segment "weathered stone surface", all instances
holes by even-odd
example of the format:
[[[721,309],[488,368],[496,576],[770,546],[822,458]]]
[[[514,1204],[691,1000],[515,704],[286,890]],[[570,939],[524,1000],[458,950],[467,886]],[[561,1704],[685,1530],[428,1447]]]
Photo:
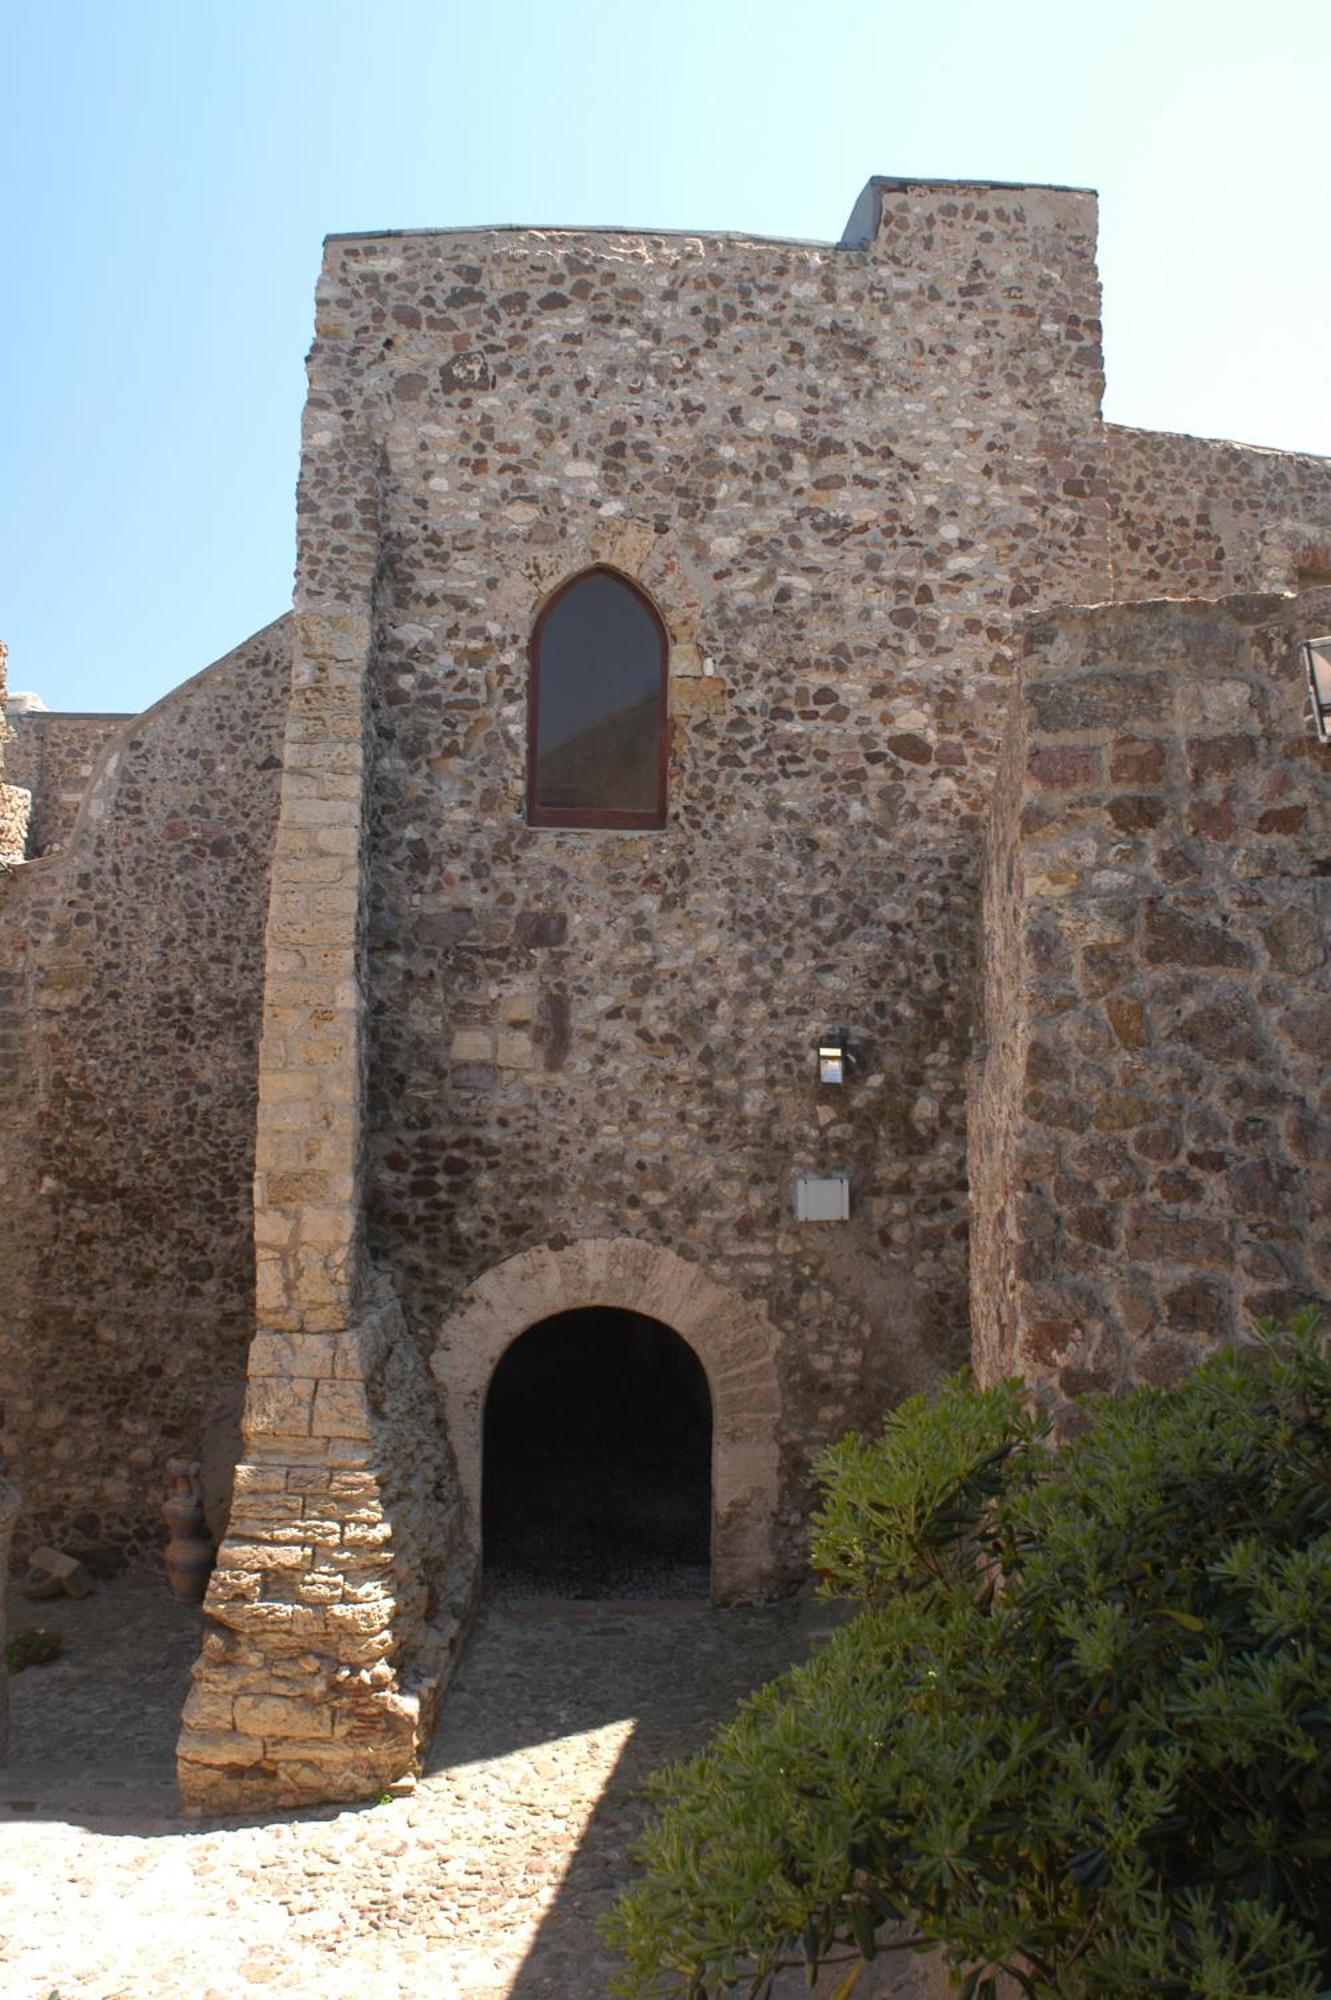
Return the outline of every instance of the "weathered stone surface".
[[[1295,1008],[1280,1023],[1284,1032],[1298,1048],[1322,1062],[1331,1057],[1331,994]]]
[[[1045,619],[1029,633],[1030,679],[1018,687],[990,822],[986,906],[986,1019],[996,1024],[972,1114],[973,1259],[972,1310],[977,1361],[988,1375],[1022,1366],[1067,1433],[1067,1397],[1140,1379],[1165,1384],[1218,1341],[1240,1334],[1252,1316],[1326,1298],[1331,1279],[1310,1257],[1331,1206],[1331,1144],[1323,1111],[1331,1036],[1324,857],[1331,833],[1331,762],[1297,731],[1303,700],[1298,640],[1331,611],[1330,595],[1099,608]],[[1110,774],[1123,784],[1150,783],[1151,794],[1089,795],[1067,824],[1032,816],[1052,732],[1073,726],[1076,675],[1055,682],[1053,668],[1095,660],[1093,684],[1113,689],[1150,665],[1159,701],[1154,735],[1122,736],[1110,750]],[[1025,924],[1013,923],[1005,890],[1018,876],[1026,885]],[[1074,958],[1060,941],[1083,941]]]
[[[1143,1003],[1135,996],[1120,994],[1109,995],[1105,1002],[1105,1011],[1116,1039],[1123,1047],[1133,1049],[1143,1047],[1148,1040]]]
[[[18,1550],[45,1539],[104,1571],[130,1555],[160,1559],[162,1465],[177,1451],[197,1456],[209,1404],[242,1375],[254,1319],[252,1218],[256,1076],[267,872],[276,813],[290,621],[279,621],[138,718],[17,717],[17,752],[36,789],[35,857],[0,880],[0,1445],[27,1497]]]
[[[1162,675],[1101,673],[1030,686],[1029,693],[1033,726],[1041,732],[1052,733],[1110,728],[1163,720],[1166,686]]]
[[[1146,960],[1150,964],[1220,968],[1246,965],[1250,958],[1249,948],[1219,925],[1190,915],[1182,910],[1165,905],[1148,908],[1144,926]]]
[[[1296,904],[1281,912],[1263,931],[1263,941],[1273,964],[1282,972],[1303,976],[1314,971],[1325,961],[1327,946],[1325,913]]]
[[[1269,1038],[1261,1029],[1252,998],[1245,990],[1229,992],[1190,1011],[1179,1023],[1176,1033],[1179,1041],[1220,1062],[1237,1061],[1260,1062],[1270,1054]]]
[[[714,1579],[722,1597],[769,1591],[798,1575],[810,1460],[848,1424],[863,1428],[964,1353],[969,1247],[974,1348],[982,1372],[1023,1365],[1048,1400],[1181,1366],[1211,1305],[1227,1322],[1305,1282],[1298,1249],[1320,1215],[1324,965],[1306,921],[1325,889],[1325,762],[1303,734],[1292,646],[1319,601],[1177,602],[1185,591],[1287,586],[1331,522],[1327,466],[1104,427],[1092,198],[1070,191],[874,182],[848,244],[532,229],[329,239],[308,371],[293,616],[150,715],[114,733],[65,852],[0,878],[0,1262],[10,1280],[0,1373],[40,1532],[108,1558],[135,1541],[164,1440],[186,1445],[252,1331],[245,1441],[181,1765],[195,1802],[251,1805],[371,1793],[415,1758],[465,1605],[485,1387],[504,1345],[544,1313],[614,1299],[677,1326],[704,1359],[715,1405]],[[590,567],[616,570],[653,602],[668,640],[668,821],[656,831],[526,825],[528,644],[553,591]],[[850,1221],[815,1234],[790,1216],[795,1170],[849,1174]],[[840,1025],[856,1058],[841,1090],[819,1090],[813,1045]],[[52,758],[86,753],[90,732],[44,728]]]
[[[462,1547],[460,1499],[427,1373],[392,1297],[380,1283],[355,1326],[333,1335],[261,1334],[255,1344],[262,1366],[323,1364],[321,1378],[283,1383],[266,1374],[252,1377],[231,1530],[221,1547],[205,1606],[212,1632],[197,1662],[178,1747],[179,1783],[188,1806],[213,1811],[373,1796],[415,1769],[469,1616],[475,1566]],[[272,1395],[281,1388],[296,1389],[322,1436],[363,1439],[368,1463],[356,1471],[333,1469],[289,1455],[302,1440],[268,1427]],[[334,1373],[355,1358],[356,1377]]]
[[[38,1600],[60,1595],[78,1599],[86,1596],[94,1589],[93,1580],[84,1564],[65,1552],[47,1545],[40,1545],[30,1550],[23,1588],[25,1597]]]

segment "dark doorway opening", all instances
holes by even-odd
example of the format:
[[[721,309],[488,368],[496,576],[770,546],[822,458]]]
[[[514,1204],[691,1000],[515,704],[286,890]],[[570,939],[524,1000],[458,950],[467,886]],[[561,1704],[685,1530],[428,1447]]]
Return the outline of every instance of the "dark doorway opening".
[[[591,1308],[562,1313],[530,1328],[507,1349],[492,1377],[484,1411],[482,1550],[487,1591],[505,1596],[639,1599],[707,1596],[710,1587],[711,1403],[704,1369],[686,1342],[660,1321],[619,1309]]]

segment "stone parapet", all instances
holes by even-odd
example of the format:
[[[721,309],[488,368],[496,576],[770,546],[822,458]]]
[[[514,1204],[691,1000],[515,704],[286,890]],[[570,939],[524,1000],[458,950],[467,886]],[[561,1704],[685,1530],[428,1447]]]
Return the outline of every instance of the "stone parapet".
[[[1284,591],[1326,581],[1331,572],[1331,458],[1268,449],[1226,441],[1107,425],[1105,431],[1107,478],[1112,507],[1111,548],[1112,596],[1121,601],[1159,597],[1217,597],[1240,591]]]
[[[12,782],[27,789],[32,797],[26,852],[29,859],[54,854],[68,847],[85,797],[111,742],[133,718],[123,713],[63,713],[10,707],[7,714],[8,737],[4,774]]]
[[[253,1342],[244,1423],[244,1453],[236,1472],[230,1522],[205,1603],[206,1634],[184,1715],[178,1750],[179,1783],[187,1807],[216,1812],[370,1798],[412,1776],[433,1728],[437,1706],[469,1618],[473,1569],[461,1548],[455,1483],[428,1372],[386,1287],[379,1287],[353,1327],[319,1334],[260,1331]]]
[[[1331,877],[1331,755],[1309,726],[1298,642],[1331,623],[1331,591],[1298,597],[1238,597],[1212,605],[1165,601],[1060,614],[1031,628],[990,830],[986,917],[985,1050],[971,1120],[974,1217],[972,1291],[976,1362],[984,1376],[1020,1372],[1057,1411],[1082,1392],[1172,1381],[1217,1342],[1331,1294],[1325,1220],[1331,1209]]]

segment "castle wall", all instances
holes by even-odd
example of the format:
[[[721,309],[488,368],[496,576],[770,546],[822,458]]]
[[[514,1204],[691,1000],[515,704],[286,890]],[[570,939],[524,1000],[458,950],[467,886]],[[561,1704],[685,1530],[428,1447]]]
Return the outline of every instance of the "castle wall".
[[[964,1352],[964,1069],[976,910],[975,833],[997,744],[1018,608],[1106,590],[1108,505],[1097,468],[1100,373],[1092,200],[1070,192],[882,185],[869,192],[867,248],[529,230],[333,240],[321,278],[302,454],[292,688],[269,913],[256,1153],[257,1307],[238,1491],[247,1496],[209,1591],[210,1631],[180,1743],[181,1786],[196,1803],[361,1795],[378,1789],[447,1672],[448,1605],[398,1606],[390,1552],[405,1535],[445,1550],[476,1530],[450,1468],[401,1504],[382,1500],[406,1433],[377,1434],[362,1412],[367,1317],[437,1360],[478,1296],[487,1326],[518,1326],[500,1274],[585,1245],[568,1268],[634,1270],[639,1247],[744,1308],[708,1345],[713,1384],[755,1365],[755,1328],[773,1328],[781,1459],[759,1524],[739,1457],[713,1467],[744,1513],[724,1567],[726,1594],[749,1595],[798,1570],[801,1476],[810,1450]],[[524,824],[526,643],[541,603],[564,577],[596,561],[620,568],[653,596],[671,638],[671,803],[667,829],[653,835],[536,831]],[[789,1219],[798,1166],[849,1168],[857,1179],[853,1222],[817,1236]],[[859,1043],[859,1076],[836,1100],[814,1099],[814,1039],[838,1023]],[[348,1475],[371,1482],[385,1516],[372,1521],[341,1500]],[[762,1459],[721,1406],[716,1450]],[[461,1604],[466,1572],[454,1563],[438,1591]]]
[[[1058,1409],[1082,1391],[1172,1380],[1216,1342],[1331,1293],[1325,1223],[1331,1208],[1331,927],[1331,753],[1311,736],[1298,642],[1331,624],[1331,591],[1295,598],[1237,597],[1213,605],[1163,602],[1059,614],[1031,629],[990,833],[987,923],[988,1046],[975,1117],[976,1215],[972,1297],[977,1359],[986,1376],[1019,1371]]]
[[[7,774],[10,782],[29,790],[33,802],[25,854],[30,859],[52,853],[66,845],[92,777],[109,743],[131,717],[125,714],[82,714],[24,710],[8,713]]]
[[[1331,580],[1331,459],[1162,432],[1150,432],[1112,425],[1105,427],[1107,478],[1113,508],[1112,555],[1113,597],[1119,601],[1160,597],[1215,597],[1239,591],[1284,591]]]
[[[7,662],[7,647],[0,641],[0,867],[15,865],[23,859],[26,851],[32,804],[31,789],[16,781],[6,769],[10,735],[5,713]]]
[[[604,1303],[659,1316],[696,1347],[714,1396],[714,1585],[724,1599],[769,1594],[800,1574],[808,1465],[820,1448],[973,1352],[984,1375],[1019,1366],[1057,1409],[1083,1388],[1166,1378],[1243,1319],[1328,1287],[1318,1248],[1327,1195],[1325,758],[1302,727],[1294,637],[1331,621],[1331,597],[1108,604],[1285,587],[1331,568],[1331,469],[1326,462],[1103,426],[1093,198],[1070,190],[873,181],[841,246],[710,236],[514,230],[332,238],[326,249],[305,407],[294,614],[109,739],[75,818],[98,718],[23,717],[11,746],[9,840],[36,794],[27,865],[0,879],[0,1251],[14,1304],[0,1344],[8,1449],[32,1504],[26,1528],[94,1556],[156,1545],[162,1460],[197,1447],[208,1400],[247,1371],[243,1454],[179,1753],[185,1797],[209,1809],[376,1795],[418,1757],[472,1601],[484,1395],[504,1346],[544,1313]],[[530,828],[525,821],[528,639],[552,592],[599,563],[650,595],[669,636],[669,816],[659,832]],[[798,1171],[850,1173],[848,1223],[795,1222]],[[813,1050],[826,1029],[845,1030],[855,1059],[844,1088],[817,1085]]]
[[[370,689],[375,731],[369,900],[371,1246],[392,1267],[410,1318],[429,1339],[471,1283],[518,1252],[632,1232],[752,1297],[780,1330],[786,1567],[799,1562],[798,1495],[810,1455],[964,1356],[967,1342],[965,1084],[978,922],[978,830],[997,752],[1019,607],[1106,592],[1107,509],[1097,462],[1100,373],[1091,201],[1074,193],[887,188],[869,251],[712,239],[518,231],[333,242],[320,297],[384,404],[383,546]],[[590,563],[612,564],[650,592],[671,635],[671,773],[667,829],[633,834],[527,828],[523,815],[528,637],[546,595]],[[848,1169],[855,1193],[848,1225],[801,1227],[792,1216],[796,1169]],[[813,1045],[833,1025],[848,1028],[858,1063],[844,1091],[818,1090]]]
[[[0,1267],[6,1273],[0,1312],[1,1446],[28,1501],[19,1529],[26,1542],[53,1540],[97,1561],[160,1548],[165,1458],[198,1451],[204,1410],[222,1388],[243,1378],[253,1319],[251,1183],[263,916],[288,668],[289,621],[279,621],[113,736],[64,851],[0,876]]]

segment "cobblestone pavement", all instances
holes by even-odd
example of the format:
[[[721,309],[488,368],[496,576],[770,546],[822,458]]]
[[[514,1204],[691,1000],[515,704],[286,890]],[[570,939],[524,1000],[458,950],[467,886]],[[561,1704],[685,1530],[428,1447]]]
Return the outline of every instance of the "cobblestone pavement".
[[[650,1768],[697,1745],[743,1694],[806,1650],[821,1613],[795,1605],[716,1613],[700,1605],[492,1605],[485,1611],[448,1696],[426,1775],[412,1796],[367,1808],[202,1823],[176,1815],[172,1770],[175,1725],[198,1635],[198,1615],[173,1606],[158,1579],[139,1576],[99,1589],[82,1603],[13,1604],[10,1631],[41,1624],[66,1632],[63,1658],[11,1680],[11,1760],[0,1769],[0,1989],[8,2000],[157,2000],[225,2000],[267,1992],[316,2000],[598,2000],[608,1992],[609,1964],[593,1922],[626,1877],[625,1851],[641,1822],[640,1786]]]

